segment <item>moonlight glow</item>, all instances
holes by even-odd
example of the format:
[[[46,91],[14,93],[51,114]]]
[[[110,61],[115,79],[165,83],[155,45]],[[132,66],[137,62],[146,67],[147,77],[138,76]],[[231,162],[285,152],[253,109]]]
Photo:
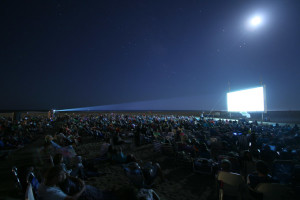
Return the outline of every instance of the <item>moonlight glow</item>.
[[[256,16],[254,17],[250,20],[250,24],[254,27],[255,27],[261,24],[262,20],[260,16]]]

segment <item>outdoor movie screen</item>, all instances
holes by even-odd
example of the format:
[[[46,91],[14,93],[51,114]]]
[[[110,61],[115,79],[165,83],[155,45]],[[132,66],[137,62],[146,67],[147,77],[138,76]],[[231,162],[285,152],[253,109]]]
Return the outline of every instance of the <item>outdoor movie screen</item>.
[[[245,112],[252,111],[264,111],[264,87],[258,87],[256,88],[249,89],[233,92],[231,92],[227,93],[227,104],[228,112],[240,112],[247,111]]]

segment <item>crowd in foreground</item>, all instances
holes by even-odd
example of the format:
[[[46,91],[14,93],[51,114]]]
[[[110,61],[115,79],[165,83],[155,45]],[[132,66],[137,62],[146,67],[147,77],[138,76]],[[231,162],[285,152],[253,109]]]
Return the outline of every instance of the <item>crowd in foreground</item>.
[[[36,198],[41,199],[159,199],[159,195],[153,189],[154,179],[165,181],[164,175],[159,163],[138,160],[130,150],[125,152],[122,148],[133,144],[136,148],[145,145],[153,145],[153,150],[174,158],[177,162],[191,164],[195,173],[209,174],[216,178],[216,188],[220,191],[224,192],[224,196],[236,195],[226,191],[226,182],[220,178],[225,174],[238,175],[242,179],[240,190],[241,198],[248,199],[255,199],[263,197],[255,190],[262,183],[278,183],[294,190],[298,183],[296,171],[300,158],[300,135],[298,126],[285,126],[262,124],[255,122],[205,119],[192,116],[147,115],[143,114],[111,114],[100,114],[88,115],[80,114],[66,115],[62,114],[56,117],[53,126],[59,128],[56,134],[45,136],[45,144],[40,153],[40,165],[44,167],[40,176],[34,177],[32,169],[30,178]],[[100,177],[102,172],[94,166],[104,162],[114,165],[119,165],[123,170],[132,186],[130,190],[126,187],[117,191],[107,191],[85,184],[85,180],[91,177]],[[85,136],[91,136],[102,145],[97,157],[87,159],[76,153],[76,148],[83,144]]]
[[[31,143],[36,139],[48,129],[51,128],[52,124],[51,120],[45,117],[40,116],[36,117],[25,117],[18,121],[13,119],[9,117],[5,117],[1,116],[0,119],[0,150],[1,152],[0,156],[0,160],[2,160],[11,152],[22,148],[26,145]]]

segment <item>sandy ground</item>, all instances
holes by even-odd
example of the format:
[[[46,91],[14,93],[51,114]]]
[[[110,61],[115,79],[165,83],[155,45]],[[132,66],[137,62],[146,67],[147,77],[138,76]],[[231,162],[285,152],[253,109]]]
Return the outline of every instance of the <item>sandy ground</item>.
[[[188,166],[182,166],[177,163],[174,158],[166,156],[160,153],[154,152],[152,144],[146,145],[136,148],[132,145],[123,146],[124,152],[130,152],[134,154],[138,160],[157,162],[161,164],[166,180],[167,181],[161,182],[159,177],[155,182],[154,189],[162,200],[192,200],[217,199],[217,194],[215,190],[215,179],[211,176],[202,175],[193,173],[192,169],[192,165]],[[110,190],[114,188],[118,188],[130,184],[128,179],[125,175],[121,166],[117,164],[111,165],[113,164],[104,163],[96,166],[98,170],[105,173],[105,174],[99,177],[92,178],[86,182],[101,189],[106,189]],[[83,155],[88,158],[94,158],[99,150],[101,143],[96,142],[91,138],[86,140],[84,145],[79,146],[76,150],[77,153]]]
[[[166,180],[162,183],[158,177],[154,185],[154,189],[162,200],[192,200],[217,199],[216,193],[214,189],[215,183],[214,177],[196,174],[192,172],[192,166],[184,167],[177,164],[173,158],[165,156],[160,153],[154,152],[152,144],[136,148],[132,145],[127,145],[123,146],[124,153],[129,152],[133,153],[138,160],[157,162],[161,164]],[[41,138],[21,149],[12,153],[9,157],[1,161],[0,172],[1,179],[0,186],[0,200],[5,199],[23,199],[24,196],[18,192],[14,187],[14,178],[11,171],[11,166],[17,166],[19,169],[28,167],[36,164],[36,149],[43,145],[43,138],[41,135]],[[105,173],[99,177],[90,178],[85,183],[91,185],[103,190],[108,190],[117,189],[126,186],[130,183],[122,168],[119,164],[100,163],[95,166],[101,172]],[[78,155],[82,155],[86,158],[95,158],[99,153],[101,142],[91,137],[84,137],[84,144],[75,148]]]
[[[161,153],[154,152],[153,145],[151,144],[142,146],[137,148],[132,144],[128,144],[123,146],[124,153],[129,152],[135,155],[138,160],[157,162],[160,164],[167,181],[161,182],[159,177],[156,181],[153,188],[155,190],[162,200],[214,200],[218,199],[218,194],[216,188],[216,183],[215,178],[211,175],[203,175],[194,173],[192,169],[192,165],[185,166],[181,165],[171,156],[166,156]],[[7,159],[1,160],[0,171],[0,175],[1,179],[0,184],[0,200],[5,199],[9,200],[24,199],[24,194],[18,193],[14,186],[14,178],[11,171],[11,166],[17,166],[19,169],[31,166],[35,166],[37,162],[36,155],[36,149],[41,147],[43,144],[43,135],[41,138],[21,149],[12,153]],[[95,166],[99,172],[105,173],[99,177],[94,177],[87,180],[86,184],[94,186],[102,190],[111,190],[126,187],[131,184],[130,183],[120,164],[100,163]],[[78,155],[81,155],[86,158],[90,159],[94,158],[99,154],[101,143],[100,141],[96,141],[93,137],[84,137],[83,144],[75,148]]]

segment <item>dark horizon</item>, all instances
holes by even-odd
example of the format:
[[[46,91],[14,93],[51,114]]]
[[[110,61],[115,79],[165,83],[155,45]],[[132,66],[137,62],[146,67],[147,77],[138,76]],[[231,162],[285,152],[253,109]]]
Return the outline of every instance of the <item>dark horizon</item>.
[[[106,113],[123,114],[138,114],[145,113],[143,114],[164,115],[170,115],[191,116],[200,117],[202,112],[206,115],[216,118],[237,120],[238,119],[243,118],[242,114],[238,112],[231,112],[231,114],[226,111],[193,110],[89,110],[91,111],[85,110],[80,111],[60,111],[56,112],[57,115],[62,114],[99,114],[103,113],[108,114]],[[262,119],[264,116],[264,121],[272,124],[277,123],[281,123],[293,125],[300,124],[300,111],[269,111],[262,114],[262,112],[248,112],[252,116],[248,119],[251,121],[257,120],[259,123]],[[49,111],[45,110],[37,110],[33,111],[31,110],[13,111],[9,111],[5,112],[0,110],[0,114],[11,114],[15,111],[17,117],[26,116],[28,112],[28,117],[32,114],[43,114],[47,115]],[[15,116],[11,115],[13,119]]]
[[[57,113],[68,113],[75,112],[73,113],[88,112],[103,112],[107,113],[112,112],[121,112],[119,113],[126,112],[170,112],[195,112],[214,113],[218,112],[227,113],[241,113],[239,112],[230,112],[223,110],[212,110],[214,111],[208,110],[56,110]],[[0,110],[0,114],[3,113],[21,112],[22,113],[29,112],[27,113],[42,112],[40,113],[52,111],[54,110],[39,109],[41,110],[29,109],[24,109],[20,110],[14,109],[16,110]],[[252,111],[247,113],[258,114],[272,112],[299,112],[300,115],[300,110],[276,110],[278,111],[272,110],[273,111],[269,110],[271,111],[266,111],[262,112],[258,111]]]

